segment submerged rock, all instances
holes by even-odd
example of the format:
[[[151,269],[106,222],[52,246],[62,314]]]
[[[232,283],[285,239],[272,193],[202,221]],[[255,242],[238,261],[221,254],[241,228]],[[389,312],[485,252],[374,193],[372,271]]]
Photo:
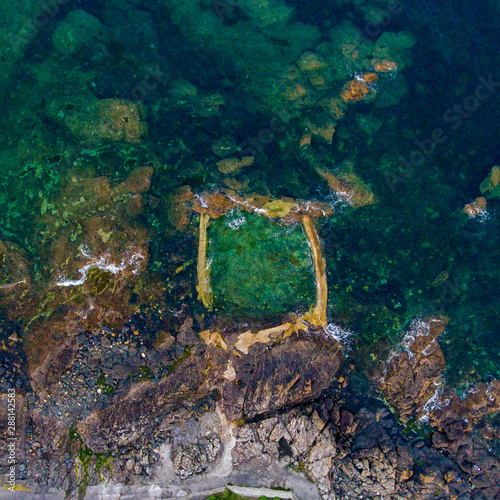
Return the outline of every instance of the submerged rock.
[[[241,158],[230,158],[218,161],[216,164],[219,171],[225,174],[236,174],[242,169],[253,164],[254,160],[254,156],[245,156]]]
[[[63,55],[70,56],[85,48],[90,49],[95,47],[95,44],[104,39],[105,28],[99,20],[82,9],[77,9],[71,11],[58,25],[52,36],[52,41],[56,50]]]
[[[317,71],[324,67],[327,63],[323,56],[309,51],[306,51],[297,61],[297,65],[302,72],[308,73],[312,73]]]
[[[49,116],[65,126],[78,138],[83,141],[90,147],[98,145],[108,141],[114,142],[121,141],[132,143],[137,143],[141,141],[143,136],[147,131],[147,125],[145,121],[146,111],[142,103],[118,99],[108,99],[98,100],[94,98],[81,97],[76,100],[76,104],[69,105],[65,102],[53,102],[49,111]]]
[[[278,24],[286,24],[292,14],[292,9],[279,0],[240,0],[238,7],[248,16],[249,16],[256,25],[261,28],[265,28],[274,26]]]
[[[485,195],[486,198],[500,198],[500,166],[494,166],[490,171],[487,177],[480,185],[480,189],[481,193]]]

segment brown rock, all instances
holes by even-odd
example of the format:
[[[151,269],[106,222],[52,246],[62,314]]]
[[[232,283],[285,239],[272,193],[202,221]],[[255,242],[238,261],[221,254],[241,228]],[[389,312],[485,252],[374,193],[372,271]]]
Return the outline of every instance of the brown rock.
[[[444,478],[447,483],[449,483],[456,480],[457,476],[457,474],[455,471],[451,470],[444,474]]]
[[[117,201],[128,195],[136,195],[149,190],[153,169],[152,167],[138,167],[131,172],[125,181],[112,190],[112,198]]]
[[[175,337],[174,337],[169,333],[162,330],[159,330],[156,335],[155,343],[155,347],[160,350],[168,350],[175,342]]]
[[[439,432],[434,432],[432,436],[432,442],[435,447],[440,448],[445,448],[447,447],[449,443],[449,439],[447,437],[445,433]]]
[[[42,410],[35,410],[30,414],[31,420],[30,425],[33,430],[32,440],[38,442],[38,446],[27,449],[28,464],[37,462],[43,467],[53,483],[58,484],[67,484],[68,479],[74,479],[74,469],[70,470],[62,465],[63,463],[64,454],[69,450],[70,442],[69,427],[64,423],[53,416],[45,414]]]
[[[215,191],[202,197],[196,197],[193,203],[193,210],[198,213],[203,214],[207,213],[212,218],[218,218],[226,214],[230,210],[237,206],[237,199],[231,199],[219,191]]]
[[[353,171],[352,164],[346,164],[344,167],[334,172],[318,169],[318,174],[326,180],[331,190],[343,201],[356,208],[374,204],[378,201],[376,197],[370,189],[357,174]]]
[[[188,186],[183,186],[175,191],[172,195],[166,198],[165,203],[168,221],[174,226],[177,231],[184,231],[189,223],[192,212],[192,208],[190,203],[187,203],[193,201],[195,196],[190,187]]]
[[[312,337],[294,341],[287,339],[273,348],[266,351],[257,359],[254,370],[245,395],[244,416],[250,418],[264,414],[302,402],[312,400],[333,383],[341,361],[339,345],[336,341]]]
[[[370,95],[373,96],[376,92],[370,85],[378,79],[377,73],[366,73],[359,77],[350,81],[345,84],[341,92],[341,97],[344,102],[356,102],[366,98]]]
[[[176,337],[177,343],[183,346],[189,345],[190,346],[200,343],[200,337],[195,332],[192,327],[193,327],[193,319],[188,316],[180,327]]]
[[[482,197],[477,197],[473,202],[466,205],[462,210],[471,218],[477,217],[479,215],[485,213],[486,205],[487,205],[486,198]]]
[[[437,336],[444,331],[447,319],[443,317],[433,317],[427,320],[415,323],[412,329],[404,339],[405,349],[402,353],[392,355],[378,382],[378,388],[398,411],[401,417],[407,419],[411,413],[422,413],[428,401],[435,396],[437,388],[442,382],[443,373],[446,367],[443,354],[436,340]]]
[[[320,55],[308,51],[303,54],[297,61],[297,66],[299,67],[300,71],[308,73],[318,71],[326,65],[326,60]]]
[[[31,367],[37,366],[30,374],[31,381],[33,388],[38,394],[42,398],[54,393],[61,375],[73,365],[75,357],[76,336],[69,336],[63,344],[56,347],[41,363],[37,363],[38,360],[31,360]],[[73,321],[72,323],[65,318],[61,321],[67,324],[58,326],[54,319],[44,325],[54,332],[62,330],[64,335],[70,335],[70,333],[81,333],[84,328],[76,329]],[[40,330],[35,331],[40,336]],[[31,353],[31,350],[27,352]]]
[[[485,195],[486,198],[500,198],[500,166],[493,166],[487,177],[480,185],[480,189],[481,193]]]
[[[431,412],[430,417],[432,425],[438,426],[443,428],[450,439],[458,439],[466,432],[470,432],[473,428],[473,422],[489,414],[494,413],[500,410],[500,381],[495,380],[488,384],[484,383],[479,383],[473,386],[465,398],[461,399],[451,391],[447,391],[442,397],[442,399],[448,399],[447,404],[437,408]]]
[[[350,434],[354,434],[358,423],[355,419],[354,415],[345,409],[342,409],[340,415],[340,429],[342,434],[346,435]]]
[[[310,145],[311,143],[312,135],[308,133],[304,133],[300,140],[299,145],[300,148],[306,147]]]
[[[238,158],[232,158],[221,160],[216,164],[220,172],[227,174],[232,174],[237,173],[244,167],[252,165],[254,161],[254,156],[245,156],[240,159]]]
[[[295,83],[292,85],[286,87],[283,93],[284,98],[289,101],[295,101],[302,97],[306,95],[310,90],[305,87],[303,83]]]
[[[305,125],[312,135],[318,137],[328,144],[332,143],[334,132],[335,134],[335,124],[332,120],[322,124],[314,123],[310,119],[306,119],[304,123]]]
[[[372,59],[370,62],[376,72],[381,73],[392,72],[397,70],[399,65],[395,62],[391,61],[387,59]]]
[[[236,179],[232,177],[228,177],[224,178],[222,182],[230,189],[234,191],[238,191],[242,190],[247,187],[249,183],[249,179],[245,176],[241,181]]]
[[[309,78],[309,82],[312,87],[317,90],[321,90],[326,89],[327,85],[327,82],[323,76],[319,75],[314,75],[314,74]]]
[[[82,102],[73,109],[65,112],[61,120],[74,135],[92,145],[98,144],[107,141],[124,141],[134,143],[140,142],[141,138],[147,131],[147,125],[145,121],[145,109],[141,103],[116,99],[104,99],[100,100]]]
[[[320,101],[320,106],[331,116],[336,120],[340,120],[344,118],[346,105],[344,101],[337,97],[329,97],[331,98],[326,98]]]

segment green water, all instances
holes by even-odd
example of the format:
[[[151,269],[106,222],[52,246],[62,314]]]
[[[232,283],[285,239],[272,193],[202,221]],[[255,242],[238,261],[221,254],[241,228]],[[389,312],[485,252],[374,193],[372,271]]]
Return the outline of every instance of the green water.
[[[238,211],[210,222],[208,234],[209,240],[209,258],[211,262],[210,273],[216,311],[221,314],[234,314],[244,317],[271,318],[283,313],[308,310],[315,300],[315,286],[313,265],[307,238],[301,225],[295,224],[288,227],[255,214],[245,214]]]

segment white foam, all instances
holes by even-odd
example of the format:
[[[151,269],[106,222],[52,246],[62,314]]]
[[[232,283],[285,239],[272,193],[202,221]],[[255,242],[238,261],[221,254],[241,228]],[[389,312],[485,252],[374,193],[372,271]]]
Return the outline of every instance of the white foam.
[[[327,336],[336,340],[344,345],[348,345],[352,336],[352,331],[344,329],[334,323],[330,323],[325,327],[324,331]]]
[[[227,226],[233,230],[237,230],[243,225],[247,222],[245,217],[241,214],[240,216],[232,220],[227,222]]]
[[[105,254],[98,258],[92,257],[88,263],[78,270],[78,271],[82,278],[75,280],[70,280],[63,276],[59,276],[56,281],[56,285],[65,287],[82,285],[87,279],[89,271],[94,268],[117,275],[122,272],[129,271],[134,274],[138,274],[142,263],[145,259],[145,257],[140,250],[130,255],[130,251],[125,251],[124,256],[119,264],[112,262],[110,254]],[[89,258],[91,255],[90,250],[85,246],[80,247],[80,252],[84,257]]]
[[[443,385],[441,380],[435,380],[434,384],[436,388],[432,396],[427,400],[422,409],[423,415],[418,419],[420,422],[427,423],[429,420],[429,415],[434,409],[442,407],[439,404],[440,398],[443,392]]]

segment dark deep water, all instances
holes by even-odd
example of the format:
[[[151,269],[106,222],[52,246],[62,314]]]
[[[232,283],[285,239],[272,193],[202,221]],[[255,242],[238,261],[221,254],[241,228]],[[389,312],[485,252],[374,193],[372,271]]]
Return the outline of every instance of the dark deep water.
[[[480,195],[479,186],[493,166],[500,163],[499,138],[500,62],[498,48],[499,4],[493,1],[467,2],[404,1],[385,21],[368,23],[349,2],[316,2],[306,0],[286,3],[296,9],[298,21],[318,27],[321,40],[327,40],[329,31],[348,19],[366,43],[375,43],[384,33],[405,31],[416,43],[405,50],[404,83],[397,76],[379,79],[376,100],[349,105],[344,119],[338,121],[331,145],[318,142],[316,152],[323,163],[333,168],[346,160],[354,163],[356,172],[378,196],[378,204],[356,210],[337,202],[322,179],[302,158],[297,148],[301,117],[294,117],[269,140],[264,141],[256,162],[238,177],[243,192],[333,202],[337,213],[319,224],[328,268],[330,320],[351,331],[350,344],[353,361],[361,368],[368,368],[400,339],[413,319],[435,313],[445,313],[450,320],[442,343],[449,369],[448,380],[461,391],[476,381],[500,378],[500,212],[498,199],[488,200],[486,214],[469,220],[461,209]],[[218,137],[230,134],[238,145],[268,126],[274,114],[268,101],[262,106],[255,82],[288,66],[287,52],[293,44],[279,33],[269,39],[284,62],[276,60],[277,68],[260,68],[258,39],[249,53],[226,44],[216,34],[198,33],[171,2],[150,2],[141,9],[151,16],[115,15],[101,2],[82,1],[66,5],[28,47],[4,86],[1,178],[0,208],[1,238],[15,242],[27,251],[35,263],[34,278],[43,281],[44,269],[38,240],[43,224],[38,217],[41,200],[54,200],[65,172],[64,153],[76,150],[95,171],[117,182],[135,167],[156,156],[162,166],[155,169],[150,198],[140,222],[152,232],[150,269],[161,272],[167,268],[166,256],[178,243],[179,237],[166,220],[165,200],[176,188],[189,185],[195,191],[210,190],[222,185],[211,146]],[[100,144],[78,149],[78,142],[51,111],[52,102],[64,100],[65,112],[78,105],[77,86],[68,83],[87,70],[96,73],[84,85],[99,99],[123,97],[141,83],[145,65],[163,74],[144,98],[149,131],[140,145]],[[64,15],[76,7],[88,11],[112,31],[108,41],[86,46],[71,54],[54,53],[52,37]],[[184,89],[176,93],[176,80],[189,81],[202,94],[222,94],[224,106],[191,104]],[[235,2],[228,2],[221,13],[224,27],[235,26],[242,15]],[[59,64],[56,82],[48,85],[40,65],[51,57]],[[22,142],[35,142],[43,151],[40,163],[29,158],[29,147],[17,147]],[[389,9],[385,2],[373,2],[377,12]],[[432,140],[434,130],[441,129],[439,144]],[[193,297],[169,298],[176,305]],[[473,97],[482,84],[482,101]],[[195,250],[180,250],[189,260]],[[25,150],[27,161],[15,160]],[[311,51],[304,34],[303,48]],[[347,70],[353,78],[355,66]]]
[[[452,2],[402,2],[400,12],[391,15],[378,28],[361,21],[357,27],[367,36],[385,31],[410,31],[417,42],[411,50],[413,62],[406,72],[409,90],[398,105],[383,109],[371,104],[360,110],[378,118],[384,123],[369,145],[361,140],[354,113],[341,123],[352,134],[343,145],[342,152],[355,152],[365,179],[369,179],[382,200],[376,209],[368,214],[341,214],[327,224],[323,231],[333,287],[351,287],[355,301],[364,304],[383,303],[390,308],[396,301],[405,304],[397,311],[395,323],[398,327],[414,315],[443,311],[451,318],[442,347],[449,367],[448,380],[454,384],[500,376],[500,224],[498,218],[498,201],[491,201],[486,217],[468,221],[460,217],[459,210],[478,194],[478,185],[486,176],[491,166],[499,162],[498,129],[500,91],[494,90],[477,108],[468,98],[484,80],[500,81],[498,53],[498,28],[500,9],[497,3]],[[366,355],[383,348],[385,337],[391,335],[383,318],[360,317],[353,320],[353,331],[363,332],[355,343]],[[384,176],[384,162],[399,162],[403,169],[397,177]],[[444,130],[447,140],[433,146],[430,140],[436,127]],[[423,165],[408,164],[412,150],[426,153]],[[444,270],[450,274],[443,284],[434,288],[428,284]],[[334,139],[331,154],[340,160],[346,156],[338,151],[339,142]],[[317,2],[299,2],[302,11],[316,10]]]
[[[401,313],[401,321],[410,312],[443,310],[450,318],[443,347],[449,368],[448,379],[453,383],[500,376],[500,291],[499,271],[500,225],[498,219],[498,202],[490,202],[487,216],[478,220],[465,221],[457,214],[461,207],[478,194],[478,185],[499,158],[498,142],[499,94],[496,90],[474,110],[467,111],[468,99],[484,79],[500,80],[497,54],[499,9],[497,4],[454,3],[438,5],[434,2],[408,2],[400,15],[394,17],[394,29],[410,30],[418,41],[412,50],[413,63],[406,74],[410,90],[399,105],[379,112],[378,117],[385,122],[374,141],[362,154],[363,175],[376,185],[383,199],[379,208],[368,220],[344,220],[338,225],[329,225],[329,230],[342,238],[335,255],[341,262],[336,271],[349,269],[343,277],[359,290],[368,285],[368,292],[359,292],[365,300],[393,301],[396,295],[405,301],[406,311]],[[404,180],[391,186],[381,182],[380,165],[387,156],[410,158],[411,151],[418,150],[417,140],[430,152],[422,165],[411,168],[403,175]],[[443,128],[448,139],[432,147],[429,140],[435,128]],[[448,279],[438,287],[429,287],[429,283],[443,271],[450,273]],[[367,321],[361,328],[373,338],[377,335]]]

